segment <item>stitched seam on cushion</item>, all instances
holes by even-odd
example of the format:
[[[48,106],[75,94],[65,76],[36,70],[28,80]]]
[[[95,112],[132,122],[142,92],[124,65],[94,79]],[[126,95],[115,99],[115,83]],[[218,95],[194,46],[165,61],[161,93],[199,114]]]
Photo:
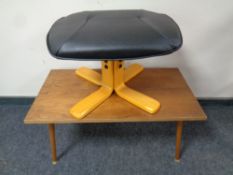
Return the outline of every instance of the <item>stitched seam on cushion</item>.
[[[67,41],[68,41],[77,33],[86,25],[90,18],[90,15],[88,15],[82,25],[77,29],[75,31],[71,36],[67,38],[59,48],[56,53],[56,57],[57,55],[60,51],[61,49]]]
[[[165,36],[165,35],[158,31],[158,29],[150,24],[141,18],[139,16],[138,18],[141,22],[145,24],[150,28],[156,32],[163,38],[168,41],[170,47],[173,49],[175,48],[172,43],[172,41]]]

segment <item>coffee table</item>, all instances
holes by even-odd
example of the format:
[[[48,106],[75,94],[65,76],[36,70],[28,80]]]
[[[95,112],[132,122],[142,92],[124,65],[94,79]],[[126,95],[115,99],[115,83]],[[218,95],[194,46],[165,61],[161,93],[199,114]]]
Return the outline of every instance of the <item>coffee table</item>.
[[[176,137],[176,143],[175,160],[180,161],[180,156],[182,133],[184,122],[193,121],[204,121],[208,118],[203,111],[197,100],[188,86],[180,71],[176,68],[151,68],[145,70],[127,83],[128,86],[160,101],[161,107],[159,111],[154,114],[150,114],[136,107],[114,94],[97,108],[83,119],[79,120],[73,117],[69,114],[69,110],[75,103],[99,88],[95,85],[75,75],[75,70],[57,69],[59,70],[51,70],[45,82],[25,118],[24,123],[27,124],[47,124],[49,128],[49,133],[52,152],[52,163],[55,164],[57,160],[56,155],[55,124],[76,123],[106,123],[139,122],[177,122]]]

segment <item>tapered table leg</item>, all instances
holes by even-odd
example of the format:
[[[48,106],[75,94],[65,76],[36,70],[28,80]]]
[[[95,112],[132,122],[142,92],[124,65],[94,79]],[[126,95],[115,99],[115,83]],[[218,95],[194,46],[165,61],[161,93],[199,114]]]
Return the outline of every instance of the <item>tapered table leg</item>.
[[[57,162],[56,151],[56,147],[55,132],[55,125],[53,124],[48,124],[49,132],[50,141],[52,154],[52,163],[54,166]]]
[[[183,121],[179,121],[177,122],[176,135],[176,150],[175,159],[178,163],[180,161],[181,153],[181,148],[182,132],[184,123]]]

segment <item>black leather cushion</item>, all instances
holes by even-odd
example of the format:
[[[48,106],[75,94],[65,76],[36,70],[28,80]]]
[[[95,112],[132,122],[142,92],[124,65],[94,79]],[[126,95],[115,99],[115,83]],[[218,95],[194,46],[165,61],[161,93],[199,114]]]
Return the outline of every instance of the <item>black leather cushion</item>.
[[[86,59],[96,60],[127,59],[134,59],[152,56],[163,55],[171,53],[181,47],[182,43],[182,36],[178,26],[169,16],[148,11],[142,10],[118,10],[114,11],[88,11],[76,13],[60,19],[53,24],[47,36],[47,43],[50,53],[55,57],[62,59],[75,59],[79,60]]]

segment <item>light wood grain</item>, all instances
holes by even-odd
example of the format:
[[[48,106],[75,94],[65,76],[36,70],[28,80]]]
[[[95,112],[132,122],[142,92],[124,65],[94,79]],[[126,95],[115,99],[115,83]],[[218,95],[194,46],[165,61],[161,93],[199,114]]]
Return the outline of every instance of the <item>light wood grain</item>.
[[[75,70],[52,70],[49,74],[42,88],[27,115],[24,121],[27,124],[38,124],[61,123],[97,123],[120,122],[140,122],[163,121],[202,121],[207,119],[207,118],[199,104],[177,68],[154,68],[152,69],[146,69],[139,75],[128,82],[127,85],[132,88],[156,99],[161,102],[161,109],[155,114],[150,114],[145,112],[122,99],[114,94],[96,109],[83,119],[78,120],[69,114],[69,109],[76,103],[91,93],[97,90],[98,86],[91,83],[75,75]]]

